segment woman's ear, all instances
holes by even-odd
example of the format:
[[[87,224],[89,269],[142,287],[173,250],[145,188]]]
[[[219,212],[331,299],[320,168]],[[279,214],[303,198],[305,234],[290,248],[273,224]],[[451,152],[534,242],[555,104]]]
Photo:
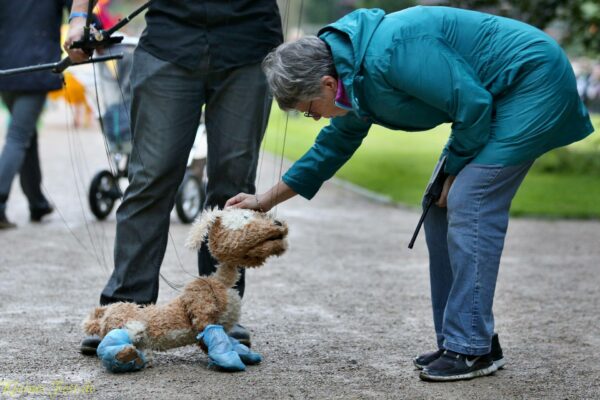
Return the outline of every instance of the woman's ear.
[[[337,92],[337,87],[338,83],[336,78],[332,76],[328,75],[326,75],[321,78],[321,83],[322,87],[326,89],[333,90],[335,94],[336,90]]]

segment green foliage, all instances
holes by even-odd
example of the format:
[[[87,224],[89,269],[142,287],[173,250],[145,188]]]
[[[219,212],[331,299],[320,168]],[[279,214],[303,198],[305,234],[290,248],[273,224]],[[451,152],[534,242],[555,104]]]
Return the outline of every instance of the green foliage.
[[[381,8],[387,13],[398,11],[416,5],[416,2],[413,0],[356,0],[355,5],[356,8]]]
[[[522,0],[508,2],[504,0],[450,0],[444,3],[451,6],[484,11],[524,21],[541,29],[545,29],[554,21],[562,21],[566,30],[565,45],[582,48],[584,53],[591,55],[600,55],[600,3],[596,0]]]
[[[340,18],[344,15],[358,8],[381,8],[388,13],[404,9],[418,4],[416,0],[331,0],[327,1],[317,0],[304,0],[304,15],[303,19],[307,25],[325,25],[334,21]]]
[[[555,19],[560,8],[568,4],[570,0],[521,0],[509,3],[501,0],[449,0],[448,5],[462,8],[480,10],[524,21],[541,29],[544,29],[551,22]]]
[[[534,167],[534,171],[539,171],[540,173],[563,174],[570,174],[592,176],[600,176],[600,137],[597,133],[592,135],[584,141],[567,147],[556,149],[548,153],[538,160]],[[594,120],[596,127],[600,127],[600,117],[596,117]]]
[[[336,176],[372,191],[388,197],[394,201],[419,208],[421,197],[436,160],[446,141],[449,133],[449,126],[441,126],[429,132],[415,133],[393,132],[383,128],[374,126],[352,159],[340,170]],[[581,218],[600,218],[600,167],[597,161],[600,157],[600,135],[596,133],[577,144],[550,152],[537,161],[514,200],[511,212],[516,215]],[[310,148],[319,130],[327,121],[316,122],[292,113],[289,117],[274,108],[263,147],[280,157],[282,153],[289,159],[296,160]],[[600,118],[596,118],[595,126],[600,128]]]
[[[600,55],[600,3],[596,0],[571,0],[561,11],[559,16],[562,20],[567,21],[569,26],[568,35],[566,39],[569,44],[578,46],[583,48],[588,55],[595,56]]]

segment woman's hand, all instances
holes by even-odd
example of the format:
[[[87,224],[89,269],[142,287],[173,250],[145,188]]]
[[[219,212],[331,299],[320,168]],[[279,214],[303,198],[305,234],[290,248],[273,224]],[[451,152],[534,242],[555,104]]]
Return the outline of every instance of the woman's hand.
[[[435,203],[437,207],[445,208],[447,205],[447,200],[448,194],[453,183],[456,177],[456,176],[449,175],[445,180],[444,183],[441,195],[437,202]]]
[[[263,212],[267,212],[280,203],[296,195],[294,191],[282,181],[281,181],[264,193],[259,195],[255,195],[244,193],[240,193],[226,201],[225,207],[241,208],[255,210]]]
[[[226,201],[225,208],[231,207],[234,208],[238,208],[255,210],[264,212],[268,211],[262,204],[259,198],[259,195],[255,195],[244,193],[240,193]]]

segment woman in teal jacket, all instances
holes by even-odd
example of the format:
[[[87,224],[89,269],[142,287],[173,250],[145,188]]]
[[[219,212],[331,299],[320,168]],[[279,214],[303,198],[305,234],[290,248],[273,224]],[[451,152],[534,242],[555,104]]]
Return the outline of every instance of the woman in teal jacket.
[[[506,232],[511,201],[534,160],[547,151],[582,139],[594,131],[589,116],[577,93],[575,78],[568,60],[556,42],[538,29],[517,21],[476,12],[442,7],[416,7],[388,15],[380,10],[358,10],[321,30],[318,37],[309,37],[279,46],[265,60],[263,65],[275,97],[282,109],[297,109],[314,118],[331,118],[330,124],[322,129],[311,149],[287,171],[280,182],[267,192],[257,196],[241,194],[229,200],[228,206],[267,210],[298,193],[309,200],[329,178],[352,156],[373,124],[404,131],[423,131],[448,122],[452,122],[452,132],[444,150],[446,179],[443,195],[426,219],[425,229],[430,259],[431,294],[438,350],[418,357],[414,361],[425,380],[448,381],[492,374],[503,363],[491,354],[494,325],[492,306],[498,269]]]

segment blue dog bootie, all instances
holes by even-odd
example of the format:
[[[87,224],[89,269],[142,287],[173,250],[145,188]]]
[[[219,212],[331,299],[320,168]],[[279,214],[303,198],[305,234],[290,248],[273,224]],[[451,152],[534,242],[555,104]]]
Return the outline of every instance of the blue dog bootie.
[[[97,356],[101,359],[103,364],[109,371],[117,373],[138,371],[144,367],[147,362],[143,353],[135,348],[126,330],[122,329],[113,329],[102,340],[97,349]]]
[[[262,360],[262,356],[258,353],[252,351],[245,345],[241,343],[236,339],[230,336],[228,336],[233,349],[239,356],[243,363],[247,365],[252,365],[259,364]]]
[[[208,350],[209,361],[209,366],[215,365],[227,371],[245,371],[245,365],[238,354],[234,349],[229,337],[225,332],[221,325],[208,325],[197,337],[198,340],[203,340]]]

